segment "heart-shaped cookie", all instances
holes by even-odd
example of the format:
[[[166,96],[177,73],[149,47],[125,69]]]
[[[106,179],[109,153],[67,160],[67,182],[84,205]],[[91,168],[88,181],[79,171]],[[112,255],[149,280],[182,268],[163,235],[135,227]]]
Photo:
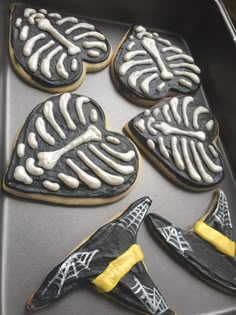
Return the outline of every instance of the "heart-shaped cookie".
[[[159,104],[133,118],[125,127],[131,137],[155,163],[162,171],[179,184],[191,190],[202,190],[209,189],[217,185],[224,178],[223,163],[221,155],[216,145],[216,141],[218,136],[218,123],[210,110],[190,96],[181,96],[166,99]]]
[[[6,174],[4,182],[4,189],[17,196],[33,199],[45,200],[50,202],[68,204],[101,204],[115,201],[128,193],[137,178],[139,167],[139,158],[137,150],[128,138],[118,133],[106,129],[104,112],[96,102],[88,97],[67,93],[51,97],[37,106],[28,117],[18,137],[12,156],[11,162]]]

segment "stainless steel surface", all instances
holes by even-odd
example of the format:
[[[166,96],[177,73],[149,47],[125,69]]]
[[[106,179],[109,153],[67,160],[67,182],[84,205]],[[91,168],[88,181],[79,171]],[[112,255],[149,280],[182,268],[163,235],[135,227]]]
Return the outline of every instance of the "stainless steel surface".
[[[99,207],[72,207],[56,206],[19,199],[6,194],[1,191],[0,207],[1,211],[1,285],[0,289],[1,315],[24,315],[28,313],[25,309],[25,303],[50,270],[74,248],[81,240],[135,200],[147,194],[154,200],[149,212],[157,212],[181,227],[188,228],[205,212],[211,200],[213,192],[197,193],[187,192],[172,184],[155,169],[144,156],[139,179],[135,187],[130,194],[123,199],[113,204]],[[145,262],[151,276],[160,289],[169,304],[179,315],[236,314],[236,299],[219,292],[193,276],[167,255],[149,235],[144,223],[138,235],[138,241],[143,248],[145,255]],[[11,151],[17,134],[27,116],[36,105],[51,95],[38,90],[26,84],[14,73],[8,57],[7,44],[8,2],[1,0],[0,5],[0,111],[1,117],[0,156],[0,175],[2,176],[10,160]],[[93,98],[103,107],[109,119],[111,129],[121,131],[125,123],[140,112],[142,108],[129,102],[117,92],[112,82],[108,68],[101,72],[87,75],[86,80],[76,92]],[[135,314],[121,305],[104,297],[90,288],[83,287],[50,306],[37,312],[39,314],[50,315],[81,314],[86,315],[101,314]],[[113,20],[116,12],[107,9],[103,12],[96,1],[87,2],[87,6],[75,4],[79,1],[47,1],[56,11],[57,5],[67,11],[80,14],[80,6],[85,14],[90,2],[91,16],[96,16],[96,5],[100,16],[104,14],[104,20],[96,21],[97,26],[105,33],[114,49],[128,28],[128,24],[107,21]],[[228,196],[233,221],[236,227],[236,189],[231,169],[225,157],[226,175],[221,187]],[[131,1],[129,7],[125,12],[123,21],[128,22],[134,20],[133,12],[137,9],[135,2]],[[148,22],[147,10],[143,10],[143,21],[157,29],[163,26],[163,19],[159,25],[158,19]],[[211,107],[215,110],[217,118],[221,121],[221,117],[217,117],[217,109],[220,104],[214,103],[208,98]],[[143,4],[145,9],[151,5],[155,9],[154,2],[146,0]],[[185,43],[179,34],[177,38],[182,44],[187,45],[189,36],[185,38]],[[43,1],[34,1],[34,5],[43,3]],[[142,7],[141,1],[137,1],[137,6]],[[126,8],[122,0],[120,6]],[[117,16],[117,20],[122,20],[122,16]],[[199,98],[204,97],[201,91]],[[161,17],[161,12],[155,15]],[[104,5],[107,1],[101,1]]]

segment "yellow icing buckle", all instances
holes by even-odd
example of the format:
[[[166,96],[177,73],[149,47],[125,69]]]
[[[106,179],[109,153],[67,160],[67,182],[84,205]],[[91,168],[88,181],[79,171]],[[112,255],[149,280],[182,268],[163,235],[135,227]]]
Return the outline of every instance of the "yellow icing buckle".
[[[226,255],[233,257],[235,256],[236,244],[231,240],[218,231],[209,226],[203,222],[201,221],[197,221],[194,227],[194,232],[203,239],[210,243],[211,244],[220,252]]]
[[[114,288],[115,288],[119,281],[131,270],[133,266],[142,260],[143,260],[144,256],[141,247],[137,244],[133,244],[130,248],[110,263],[104,271],[92,281],[93,284],[102,291],[105,292],[109,292]]]

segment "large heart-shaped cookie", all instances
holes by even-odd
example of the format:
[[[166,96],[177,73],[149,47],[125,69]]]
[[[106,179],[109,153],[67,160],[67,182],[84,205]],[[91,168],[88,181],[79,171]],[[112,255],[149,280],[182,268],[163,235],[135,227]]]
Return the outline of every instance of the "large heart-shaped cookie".
[[[172,179],[187,188],[194,190],[202,190],[211,188],[217,185],[224,178],[223,163],[221,155],[216,145],[216,141],[218,136],[218,123],[210,110],[196,101],[190,96],[180,96],[166,99],[158,105],[154,106],[149,110],[144,111],[129,122],[126,128],[131,137],[155,163],[160,169]]]
[[[11,193],[23,197],[42,200],[56,203],[73,204],[100,204],[114,201],[125,195],[133,185],[137,178],[139,166],[139,159],[137,151],[129,139],[121,134],[107,130],[105,126],[105,116],[103,110],[95,101],[83,96],[67,93],[51,97],[37,106],[28,117],[18,137],[12,156],[11,162],[5,177],[4,188]]]

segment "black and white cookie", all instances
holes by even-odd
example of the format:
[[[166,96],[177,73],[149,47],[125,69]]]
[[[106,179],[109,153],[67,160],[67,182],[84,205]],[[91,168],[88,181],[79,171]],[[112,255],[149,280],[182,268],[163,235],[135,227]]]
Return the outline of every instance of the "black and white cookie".
[[[104,35],[92,24],[87,22],[83,19],[73,16],[67,16],[44,9],[39,9],[31,8],[21,5],[11,5],[9,49],[11,59],[14,67],[18,74],[30,83],[39,88],[52,92],[62,92],[71,91],[77,88],[83,81],[87,72],[91,72],[100,70],[106,67],[110,61],[111,55],[111,47]]]
[[[153,106],[149,111],[148,109],[131,120],[126,126],[126,130],[135,143],[140,146],[152,161],[168,176],[179,184],[191,190],[202,190],[209,189],[219,184],[224,176],[222,156],[216,145],[218,134],[218,123],[210,110],[190,96],[182,96],[165,99],[159,105]]]
[[[209,210],[203,219],[195,224],[194,229],[190,231],[186,231],[177,227],[159,215],[152,213],[147,216],[147,220],[148,226],[155,237],[163,246],[179,263],[187,268],[199,278],[211,285],[217,289],[231,295],[236,296],[236,272],[235,245],[232,224],[227,199],[223,191],[217,191]]]
[[[140,226],[151,204],[151,200],[147,197],[143,197],[132,204],[120,215],[109,223],[101,227],[91,236],[85,241],[78,245],[75,250],[50,272],[40,286],[28,301],[27,306],[29,310],[33,311],[46,306],[60,299],[67,294],[85,285],[89,284],[103,294],[116,300],[124,305],[144,314],[159,315],[175,315],[168,305],[160,292],[148,274],[147,270],[143,262],[144,255],[141,246],[136,243],[137,234]],[[108,314],[105,310],[103,314]]]
[[[4,186],[7,191],[18,196],[33,199],[44,200],[55,203],[72,204],[101,204],[115,201],[125,195],[136,181],[139,168],[139,154],[129,139],[121,134],[106,129],[105,115],[100,106],[93,100],[87,97],[74,94],[65,93],[50,98],[38,105],[28,117],[18,137],[5,178]]]
[[[134,25],[127,33],[116,50],[112,59],[111,70],[112,76],[121,93],[129,99],[141,105],[152,105],[161,99],[175,93],[184,93],[188,94],[193,92],[199,88],[200,84],[200,68],[194,64],[193,58],[181,49],[172,44],[170,41],[158,36],[160,34],[148,32],[144,27]]]

